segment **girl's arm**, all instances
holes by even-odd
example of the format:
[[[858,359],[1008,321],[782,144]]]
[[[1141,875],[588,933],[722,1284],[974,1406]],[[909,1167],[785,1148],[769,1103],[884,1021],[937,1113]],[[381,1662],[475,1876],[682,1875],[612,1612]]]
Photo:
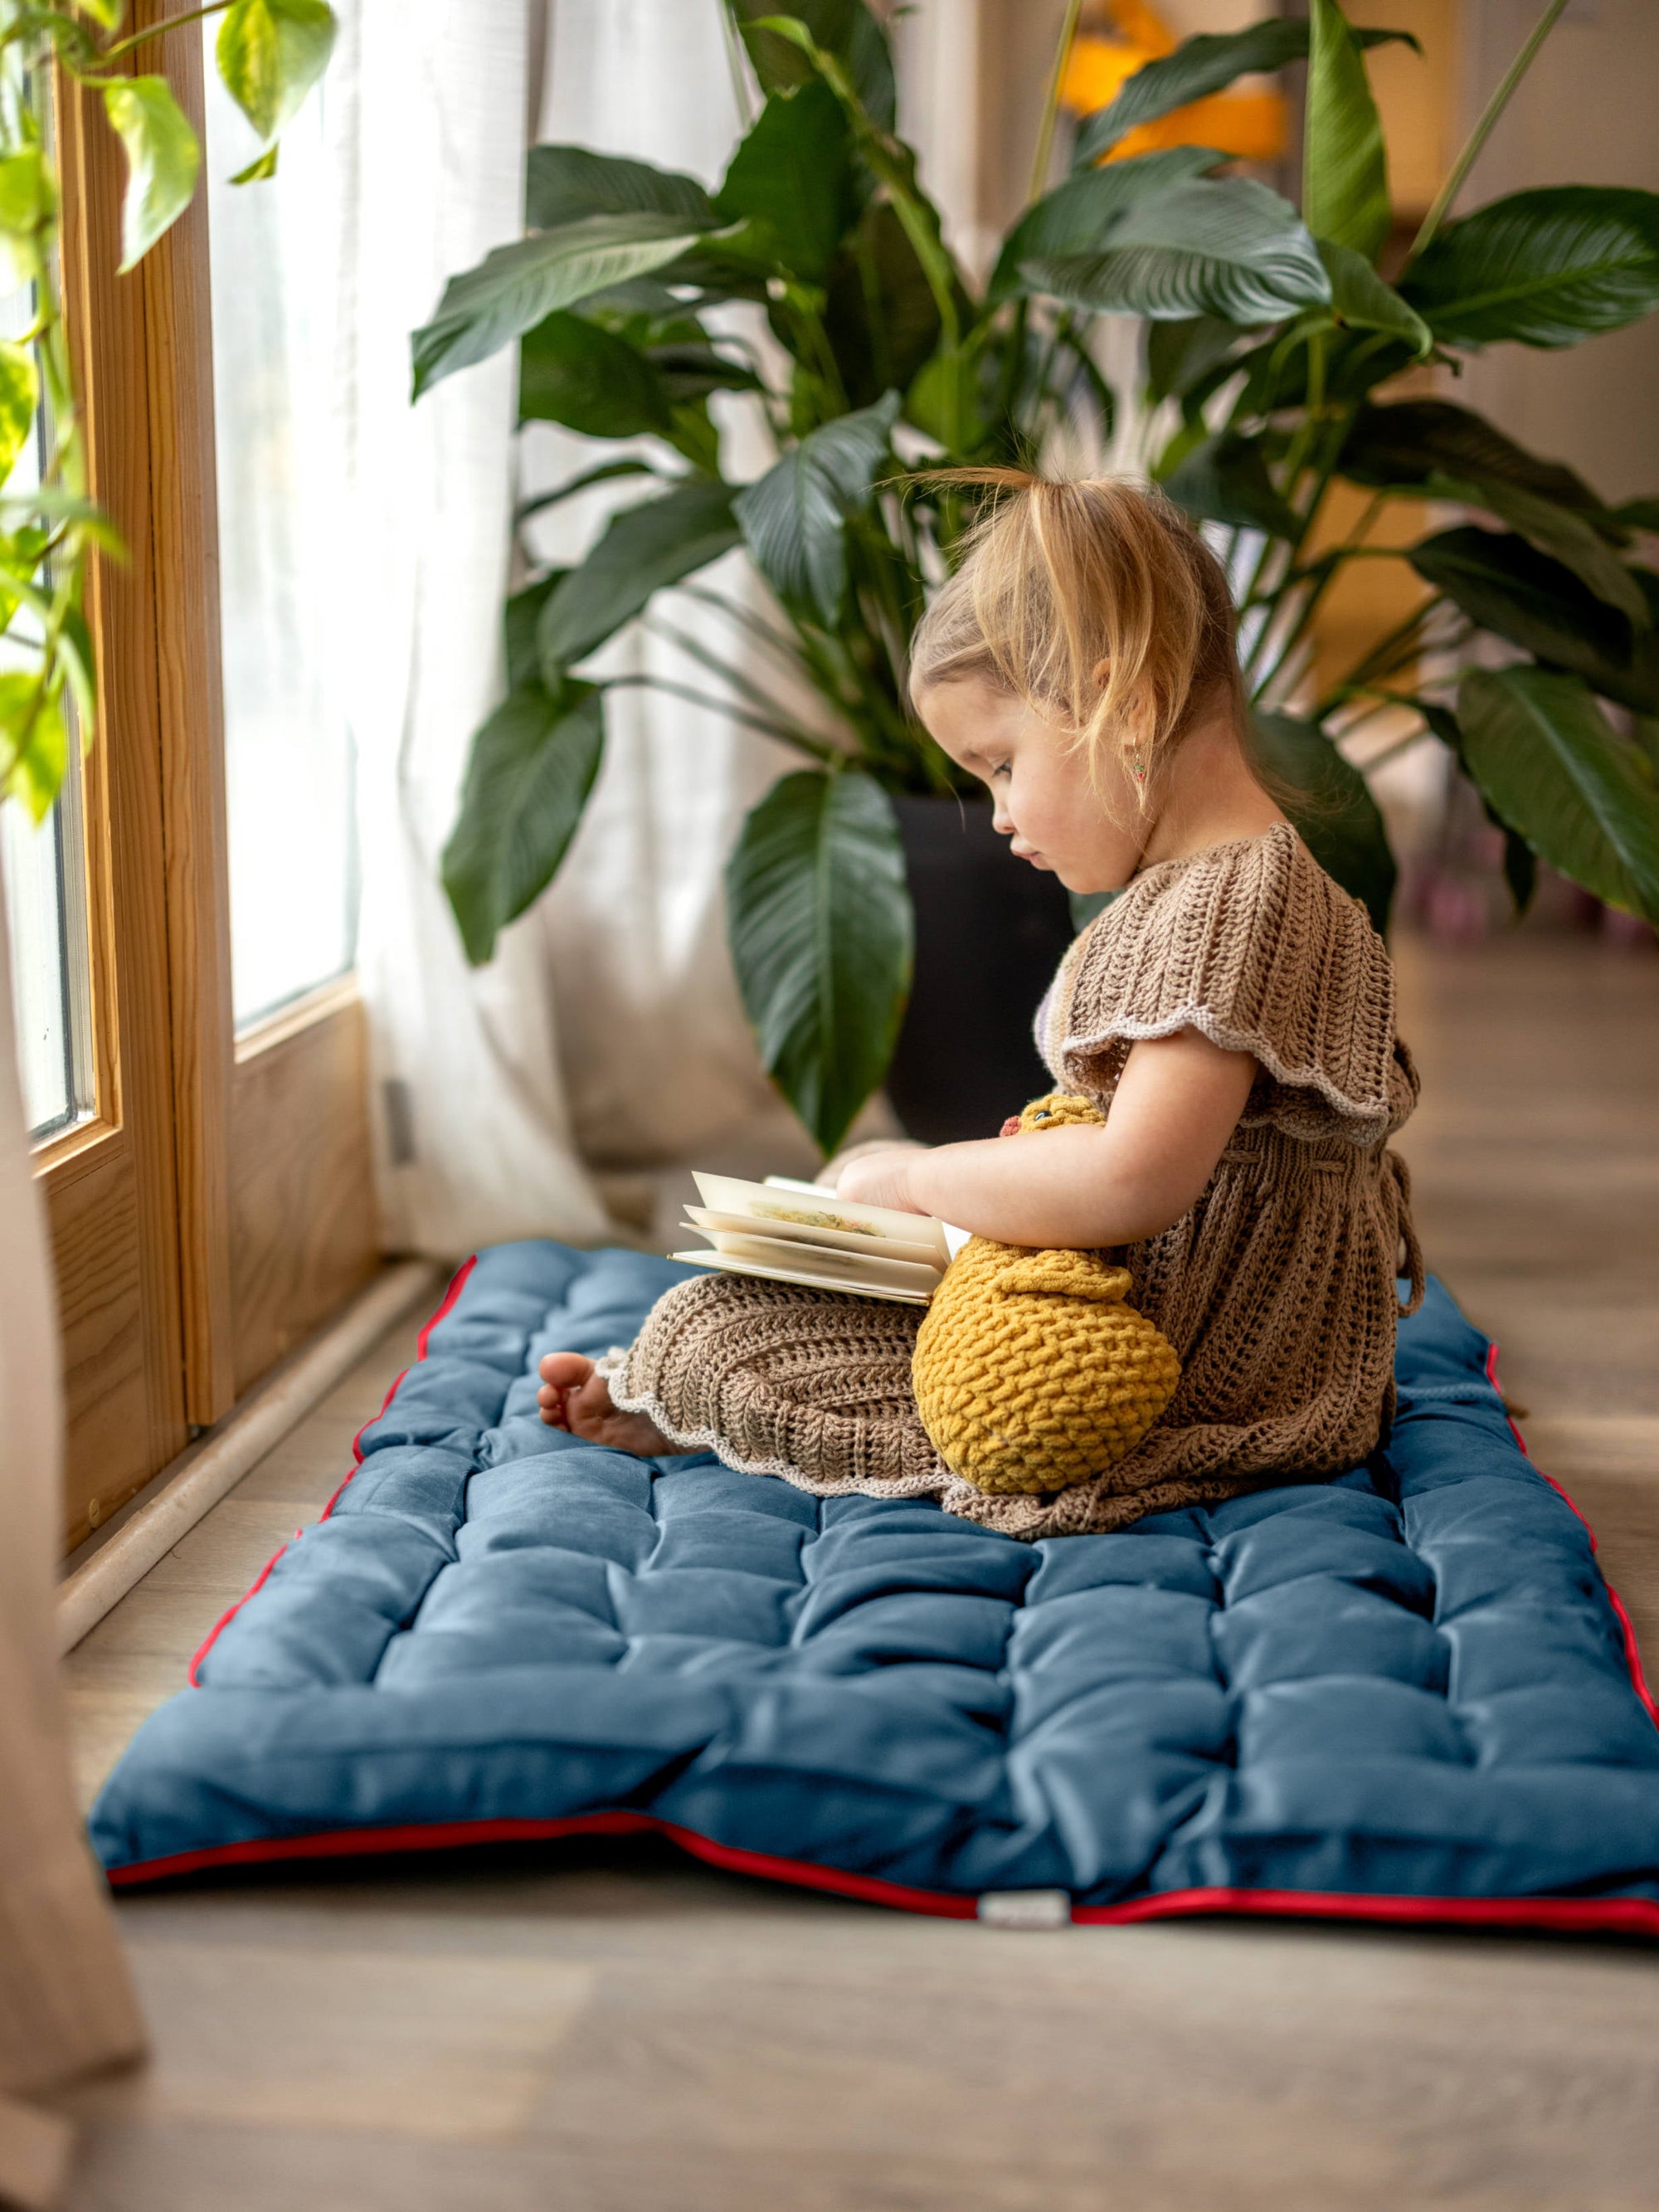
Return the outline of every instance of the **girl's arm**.
[[[1258,1064],[1249,1054],[1224,1050],[1192,1029],[1170,1037],[1133,1044],[1104,1127],[1077,1126],[923,1150],[896,1147],[855,1158],[840,1175],[836,1189],[849,1200],[936,1215],[962,1228],[1011,1245],[1091,1249],[1139,1242],[1167,1230],[1189,1209],[1205,1188],[1243,1112]]]

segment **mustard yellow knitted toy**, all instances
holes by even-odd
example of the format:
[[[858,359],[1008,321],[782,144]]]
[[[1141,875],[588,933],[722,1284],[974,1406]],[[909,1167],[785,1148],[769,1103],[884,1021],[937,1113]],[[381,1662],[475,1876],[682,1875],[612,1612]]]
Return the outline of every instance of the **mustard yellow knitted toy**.
[[[1181,1370],[1175,1351],[1152,1323],[1124,1303],[1131,1275],[1086,1250],[1023,1249],[974,1236],[958,1254],[933,1295],[915,1340],[912,1380],[920,1418],[939,1455],[955,1474],[987,1492],[1048,1492],[1097,1476],[1126,1455],[1150,1430],[1174,1395]],[[1057,1093],[1031,1102],[1018,1119],[1022,1132],[1104,1121],[1087,1100]]]

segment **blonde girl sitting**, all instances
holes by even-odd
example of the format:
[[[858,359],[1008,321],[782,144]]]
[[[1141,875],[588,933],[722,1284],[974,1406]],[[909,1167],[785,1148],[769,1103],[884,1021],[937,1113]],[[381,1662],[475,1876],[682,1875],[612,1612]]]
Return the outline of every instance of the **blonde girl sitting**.
[[[1391,1412],[1398,1273],[1404,1259],[1415,1306],[1422,1288],[1404,1168],[1385,1144],[1415,1105],[1417,1079],[1395,1029],[1392,968],[1364,908],[1323,872],[1252,766],[1227,580],[1198,533],[1160,496],[1113,480],[1051,483],[1006,470],[978,476],[992,494],[961,566],[934,601],[915,636],[909,688],[916,714],[951,758],[987,783],[1013,853],[1076,891],[1120,893],[1074,942],[1036,1015],[1037,1043],[1057,1085],[1105,1116],[1000,1140],[862,1147],[825,1171],[847,1198],[932,1214],[1004,1244],[1097,1251],[1130,1273],[1133,1304],[1174,1346],[1181,1377],[1161,1417],[1118,1462],[1046,1495],[990,1494],[950,1473],[921,1427],[910,1382],[916,1319],[909,1310],[731,1275],[680,1284],[658,1303],[632,1347],[602,1362],[557,1352],[542,1362],[542,1418],[584,1437],[646,1455],[708,1448],[731,1468],[780,1475],[817,1494],[933,1495],[951,1510],[1025,1539],[1121,1528],[1138,1517],[1363,1462]]]

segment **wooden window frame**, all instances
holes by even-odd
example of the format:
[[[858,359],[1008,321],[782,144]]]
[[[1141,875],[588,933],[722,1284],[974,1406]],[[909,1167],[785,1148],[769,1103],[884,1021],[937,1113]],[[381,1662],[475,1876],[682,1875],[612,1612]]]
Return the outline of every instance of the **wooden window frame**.
[[[63,281],[66,325],[84,414],[90,489],[117,521],[129,558],[94,560],[86,608],[99,661],[99,736],[84,764],[94,1107],[36,1151],[58,1267],[70,1419],[65,1524],[71,1546],[133,1493],[379,1269],[367,1121],[366,1023],[351,976],[317,989],[237,1038],[232,1009],[208,219],[206,189],[131,275],[118,276],[122,154],[92,94],[58,79],[55,114],[63,191]],[[191,21],[137,57],[137,69],[163,69],[199,137],[204,138],[202,29]],[[134,28],[180,12],[187,1],[137,0]]]

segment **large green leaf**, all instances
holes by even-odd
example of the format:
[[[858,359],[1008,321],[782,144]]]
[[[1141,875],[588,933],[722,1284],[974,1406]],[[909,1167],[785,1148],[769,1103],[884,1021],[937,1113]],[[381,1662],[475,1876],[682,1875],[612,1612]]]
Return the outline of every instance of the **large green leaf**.
[[[1638,630],[1650,627],[1648,602],[1631,568],[1584,516],[1499,479],[1474,483],[1436,474],[1420,488],[1422,496],[1439,503],[1482,508],[1506,524],[1537,550],[1560,562],[1602,601],[1619,611]]]
[[[193,195],[199,169],[200,149],[192,129],[178,106],[164,77],[144,75],[104,86],[106,115],[125,149],[129,171],[122,211],[122,273],[131,270],[183,212]]]
[[[914,247],[890,203],[882,198],[868,204],[857,228],[833,258],[825,278],[824,325],[848,397],[854,407],[870,404],[887,390],[905,388],[937,349],[941,326],[939,307]]]
[[[851,138],[844,110],[829,87],[815,76],[795,88],[774,94],[737,149],[715,199],[723,219],[744,225],[720,251],[775,266],[806,283],[818,281],[854,214]]]
[[[846,587],[845,526],[848,518],[867,507],[878,472],[884,463],[901,400],[890,392],[872,406],[829,422],[808,434],[732,502],[750,551],[768,581],[785,601],[813,604],[827,626],[836,623]]]
[[[645,354],[671,404],[703,399],[717,390],[764,390],[763,383],[752,368],[722,354],[705,339],[685,339],[647,345]]]
[[[1091,312],[1141,314],[1158,320],[1208,313],[1243,325],[1276,320],[1306,307],[1328,305],[1331,287],[1311,237],[1287,202],[1255,180],[1192,179],[1129,208],[1109,234],[1106,247],[1097,253],[1039,258],[1024,270],[1029,285]]]
[[[1079,167],[1093,163],[1132,130],[1228,86],[1240,75],[1273,72],[1309,54],[1310,26],[1304,20],[1267,20],[1231,33],[1206,33],[1189,38],[1169,55],[1149,63],[1125,82],[1113,101],[1085,122],[1076,142],[1075,165]],[[1368,29],[1355,33],[1361,46],[1401,40],[1417,48],[1418,41],[1407,32]]]
[[[552,692],[536,684],[513,692],[474,736],[459,816],[442,856],[441,876],[471,963],[480,965],[491,957],[500,929],[526,910],[550,882],[568,847],[599,770],[605,742],[601,692],[592,685],[567,680]]]
[[[491,252],[478,266],[449,280],[433,321],[416,331],[412,343],[416,398],[443,378],[484,359],[553,313],[673,260],[709,224],[683,216],[641,210],[631,214],[588,216]]]
[[[800,22],[814,45],[840,59],[866,114],[880,130],[890,131],[895,126],[896,102],[893,66],[886,33],[863,0],[729,0],[763,89],[771,94],[809,81],[813,69],[799,46],[758,25],[766,18],[786,17]]]
[[[538,634],[544,674],[551,685],[563,668],[585,658],[643,609],[656,591],[681,580],[741,543],[741,533],[732,514],[731,488],[714,480],[692,477],[659,498],[629,507],[616,517],[583,562],[562,580],[544,609]]]
[[[807,769],[784,777],[749,814],[726,872],[729,941],[742,996],[767,1071],[822,1148],[830,1153],[887,1070],[909,986],[913,924],[902,847],[890,800],[872,778],[854,769],[833,775]]]
[[[994,304],[1029,289],[1022,275],[1023,264],[1043,258],[1096,251],[1103,247],[1117,221],[1139,199],[1212,170],[1224,157],[1206,149],[1183,146],[1079,173],[1036,201],[1008,233],[987,290],[988,303]]]
[[[327,68],[337,27],[332,9],[321,0],[233,0],[221,22],[215,51],[218,70],[224,84],[262,140],[274,140]]]
[[[523,336],[520,355],[519,412],[521,420],[552,420],[589,436],[619,438],[668,428],[669,401],[653,366],[625,340],[574,313],[562,311],[546,318]]]
[[[1206,379],[1224,374],[1224,366],[1239,340],[1239,330],[1230,322],[1208,315],[1146,325],[1146,374],[1149,397],[1155,402],[1170,398],[1182,398]]]
[[[1256,711],[1251,715],[1255,746],[1259,758],[1284,789],[1281,800],[1306,844],[1326,872],[1365,906],[1378,933],[1386,932],[1397,871],[1382,817],[1364,779],[1317,726],[1288,714]]]
[[[1204,439],[1188,452],[1162,483],[1165,493],[1194,519],[1261,531],[1283,538],[1294,538],[1301,527],[1297,518],[1272,483],[1259,441],[1226,430]]]
[[[1621,327],[1659,306],[1659,195],[1634,188],[1564,185],[1520,192],[1494,203],[1443,230],[1411,270],[1402,289],[1440,341],[1472,349],[1509,339],[1546,349],[1571,346],[1590,334]]]
[[[526,163],[526,218],[528,229],[547,232],[592,216],[648,213],[686,220],[692,228],[713,228],[719,218],[703,186],[688,175],[661,170],[649,164],[569,144],[544,144],[531,149]]]
[[[1635,743],[1615,733],[1583,684],[1572,677],[1532,667],[1468,671],[1459,685],[1458,703],[1464,763],[1497,814],[1551,864],[1609,903],[1659,924],[1659,794],[1650,764]]]
[[[1478,483],[1502,483],[1579,514],[1614,539],[1623,535],[1617,517],[1609,513],[1592,489],[1567,465],[1534,456],[1474,411],[1444,400],[1422,399],[1363,406],[1356,415],[1341,449],[1340,471],[1352,481],[1377,489],[1425,484],[1437,473]]]
[[[1464,526],[1421,542],[1407,556],[1420,575],[1482,626],[1543,659],[1577,672],[1604,696],[1644,713],[1659,712],[1659,657],[1650,629],[1636,637],[1630,623],[1589,590],[1571,571],[1518,536]]]
[[[502,624],[507,689],[511,693],[540,683],[540,655],[538,635],[540,616],[549,597],[568,570],[562,567],[553,568],[531,584],[509,595],[503,606]]]
[[[1360,253],[1322,236],[1316,241],[1332,287],[1332,311],[1340,322],[1353,329],[1379,331],[1406,342],[1420,358],[1431,350],[1433,340],[1427,325],[1393,287],[1386,283]]]
[[[1383,137],[1359,44],[1336,0],[1310,0],[1310,46],[1304,131],[1303,214],[1310,229],[1320,238],[1347,248],[1371,264],[1389,235],[1392,217]]]

